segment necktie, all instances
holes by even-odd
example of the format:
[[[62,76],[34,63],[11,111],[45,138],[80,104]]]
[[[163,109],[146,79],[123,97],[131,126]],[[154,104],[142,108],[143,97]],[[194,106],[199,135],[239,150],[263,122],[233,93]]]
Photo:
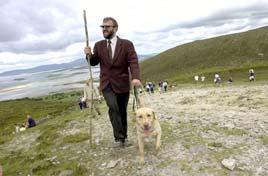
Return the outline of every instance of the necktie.
[[[111,40],[108,40],[108,55],[110,60],[112,61],[112,51],[111,44]]]

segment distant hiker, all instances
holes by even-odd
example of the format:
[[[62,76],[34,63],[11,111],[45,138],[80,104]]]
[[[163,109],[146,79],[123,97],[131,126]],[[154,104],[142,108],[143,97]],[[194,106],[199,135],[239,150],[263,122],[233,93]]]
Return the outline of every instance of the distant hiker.
[[[151,82],[148,83],[149,87],[151,93],[154,93],[154,89],[155,85]]]
[[[195,74],[194,79],[197,83],[199,79],[199,77],[200,76],[196,75]]]
[[[214,79],[214,83],[216,84],[220,84],[221,83],[221,79],[219,75],[220,74],[215,74]]]
[[[160,93],[164,92],[163,81],[160,81],[158,84],[160,92]]]
[[[83,97],[79,96],[81,97],[78,97],[77,101],[80,109],[81,111],[83,109],[83,105],[82,100]]]
[[[15,131],[17,134],[20,130],[19,131],[20,128],[18,124],[15,124]]]
[[[251,81],[255,81],[255,76],[254,71],[255,70],[251,69],[249,71],[249,79],[250,83]]]
[[[93,107],[99,116],[101,113],[98,107],[97,108],[96,100],[99,101],[100,95],[99,96],[99,91],[94,85],[91,79],[88,79],[86,82],[84,89],[84,95],[85,101],[94,101],[93,103]],[[92,89],[93,86],[93,91]]]
[[[163,93],[161,91],[161,87],[158,87],[158,92],[161,93]]]
[[[162,85],[163,87],[163,89],[166,93],[168,85],[167,81],[163,81]]]
[[[233,78],[231,76],[228,80],[228,83],[232,83],[233,82]]]
[[[150,85],[147,83],[145,86],[146,91],[147,93],[151,93]]]
[[[36,126],[36,122],[35,121],[30,115],[27,115],[27,124],[26,128],[31,128],[35,126]]]
[[[81,102],[82,100],[82,108],[86,109],[87,108],[87,104],[85,96],[84,98],[83,96]]]
[[[205,80],[205,76],[203,74],[201,77],[201,81],[204,82]]]
[[[104,18],[101,26],[103,34],[105,40],[100,41],[96,43],[93,50],[94,51],[93,55],[89,46],[84,49],[85,54],[90,58],[90,65],[95,66],[100,64],[100,89],[103,94],[109,109],[108,111],[111,123],[113,127],[113,134],[115,141],[115,146],[124,146],[127,138],[127,107],[129,99],[130,92],[129,69],[131,74],[132,84],[134,86],[142,86],[140,79],[140,75],[139,64],[137,54],[133,45],[131,41],[119,38],[116,34],[118,28],[118,24],[115,19],[110,17]]]

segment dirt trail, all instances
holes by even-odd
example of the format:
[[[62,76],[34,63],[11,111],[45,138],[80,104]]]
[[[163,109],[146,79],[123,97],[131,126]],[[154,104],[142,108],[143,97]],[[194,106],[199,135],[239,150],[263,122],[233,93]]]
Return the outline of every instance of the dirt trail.
[[[156,93],[144,96],[147,105],[152,107],[156,112],[160,120],[163,129],[162,148],[158,155],[155,155],[152,142],[155,140],[149,141],[145,150],[146,154],[146,163],[143,167],[138,166],[138,152],[136,148],[128,148],[118,151],[122,154],[114,154],[114,160],[121,159],[117,167],[107,170],[104,166],[102,174],[115,175],[174,175],[268,175],[268,100],[268,85],[230,86],[222,87],[196,87],[179,89],[175,91],[170,91],[162,94]],[[235,159],[235,169],[231,171],[223,167],[221,163],[223,159]],[[131,141],[135,141],[135,130],[130,130]],[[111,149],[110,152],[118,152]]]

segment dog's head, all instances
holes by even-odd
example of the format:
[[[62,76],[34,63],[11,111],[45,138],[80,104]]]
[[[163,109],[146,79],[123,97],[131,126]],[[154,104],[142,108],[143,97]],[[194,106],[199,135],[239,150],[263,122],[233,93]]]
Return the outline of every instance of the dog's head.
[[[139,126],[142,130],[143,128],[144,133],[147,134],[149,133],[152,125],[154,121],[155,119],[156,121],[156,116],[154,112],[151,108],[144,107],[137,109],[137,110],[135,114],[136,114],[136,122]]]

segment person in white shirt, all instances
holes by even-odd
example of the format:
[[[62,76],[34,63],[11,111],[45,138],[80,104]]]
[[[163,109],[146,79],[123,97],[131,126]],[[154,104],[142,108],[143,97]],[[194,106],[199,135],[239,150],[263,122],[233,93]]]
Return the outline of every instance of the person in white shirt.
[[[195,81],[198,81],[199,80],[199,76],[197,75],[194,76]]]
[[[205,76],[203,76],[205,75],[201,76],[201,81],[204,82],[205,80]]]
[[[215,74],[214,80],[215,84],[220,84],[221,80],[220,76],[218,75],[220,74]]]
[[[101,115],[101,113],[99,109],[96,104],[96,101],[94,100],[98,100],[100,99],[99,90],[94,85],[92,81],[92,79],[88,79],[86,82],[86,84],[84,88],[84,96],[82,101],[86,101],[85,102],[89,103],[89,101],[94,101],[93,104],[93,106],[98,115]],[[93,90],[92,88],[93,86]]]

